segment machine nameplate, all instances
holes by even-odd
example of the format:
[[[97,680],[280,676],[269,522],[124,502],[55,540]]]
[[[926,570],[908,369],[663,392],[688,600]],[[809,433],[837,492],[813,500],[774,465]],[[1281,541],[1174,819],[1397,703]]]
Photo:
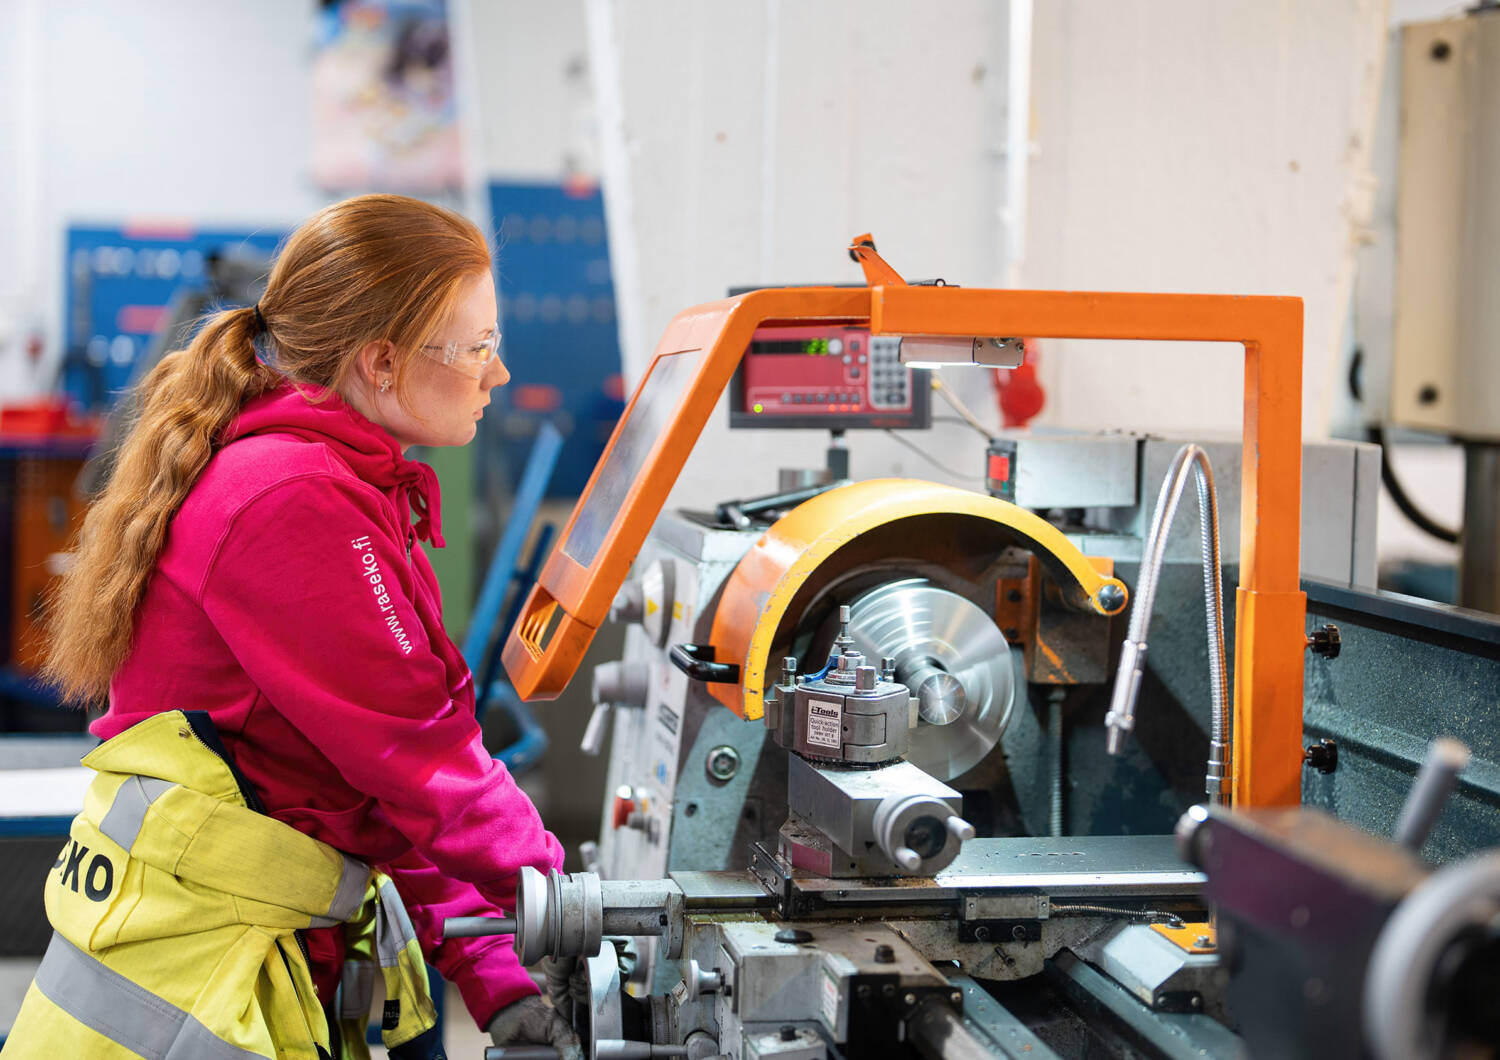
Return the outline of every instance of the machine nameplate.
[[[1050,902],[1045,894],[1001,894],[997,895],[966,897],[962,913],[965,920],[998,919],[1014,920],[1025,919],[1047,919],[1050,915]]]
[[[808,700],[807,732],[806,739],[808,743],[836,750],[842,747],[842,705],[839,701],[813,698]]]

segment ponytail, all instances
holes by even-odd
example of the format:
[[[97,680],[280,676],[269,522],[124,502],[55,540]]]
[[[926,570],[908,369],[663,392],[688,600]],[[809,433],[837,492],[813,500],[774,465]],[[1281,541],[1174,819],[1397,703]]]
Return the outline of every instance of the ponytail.
[[[280,376],[257,360],[253,341],[260,327],[254,308],[224,311],[211,318],[186,348],[165,357],[138,386],[140,414],[123,442],[109,486],[91,505],[80,532],[77,548],[50,601],[48,653],[42,675],[70,701],[87,702],[105,699],[112,676],[128,654],[134,631],[134,616],[164,544],[169,523],[214,452],[222,434],[247,401],[273,386]]]

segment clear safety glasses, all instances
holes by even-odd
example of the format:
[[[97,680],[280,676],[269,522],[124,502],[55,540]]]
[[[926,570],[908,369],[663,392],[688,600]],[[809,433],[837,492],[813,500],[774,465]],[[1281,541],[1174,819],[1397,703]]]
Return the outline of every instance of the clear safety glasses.
[[[433,360],[453,368],[475,379],[481,378],[493,360],[498,359],[501,335],[498,324],[478,343],[467,341],[456,341],[441,345],[424,345],[419,347],[423,354]]]

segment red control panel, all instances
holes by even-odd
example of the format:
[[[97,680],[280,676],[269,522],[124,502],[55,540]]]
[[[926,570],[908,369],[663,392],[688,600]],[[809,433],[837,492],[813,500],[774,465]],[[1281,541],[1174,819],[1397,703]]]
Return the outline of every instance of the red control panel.
[[[754,335],[731,384],[731,427],[924,428],[930,425],[930,390],[925,369],[911,369],[899,362],[900,337],[872,336],[864,328],[827,327],[761,328]]]

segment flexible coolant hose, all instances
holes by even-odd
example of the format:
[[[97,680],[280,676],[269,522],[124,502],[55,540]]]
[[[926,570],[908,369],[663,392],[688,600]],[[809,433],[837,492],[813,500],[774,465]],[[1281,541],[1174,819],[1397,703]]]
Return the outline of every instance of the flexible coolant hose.
[[[1148,629],[1168,538],[1190,471],[1196,481],[1199,505],[1212,709],[1211,733],[1206,791],[1218,803],[1228,803],[1227,775],[1230,756],[1231,725],[1224,637],[1219,525],[1217,499],[1210,462],[1204,449],[1190,443],[1177,452],[1161,488],[1143,551],[1135,595],[1106,723],[1109,730],[1108,750],[1111,755],[1119,755],[1134,724],[1134,713],[1145,664]]]

